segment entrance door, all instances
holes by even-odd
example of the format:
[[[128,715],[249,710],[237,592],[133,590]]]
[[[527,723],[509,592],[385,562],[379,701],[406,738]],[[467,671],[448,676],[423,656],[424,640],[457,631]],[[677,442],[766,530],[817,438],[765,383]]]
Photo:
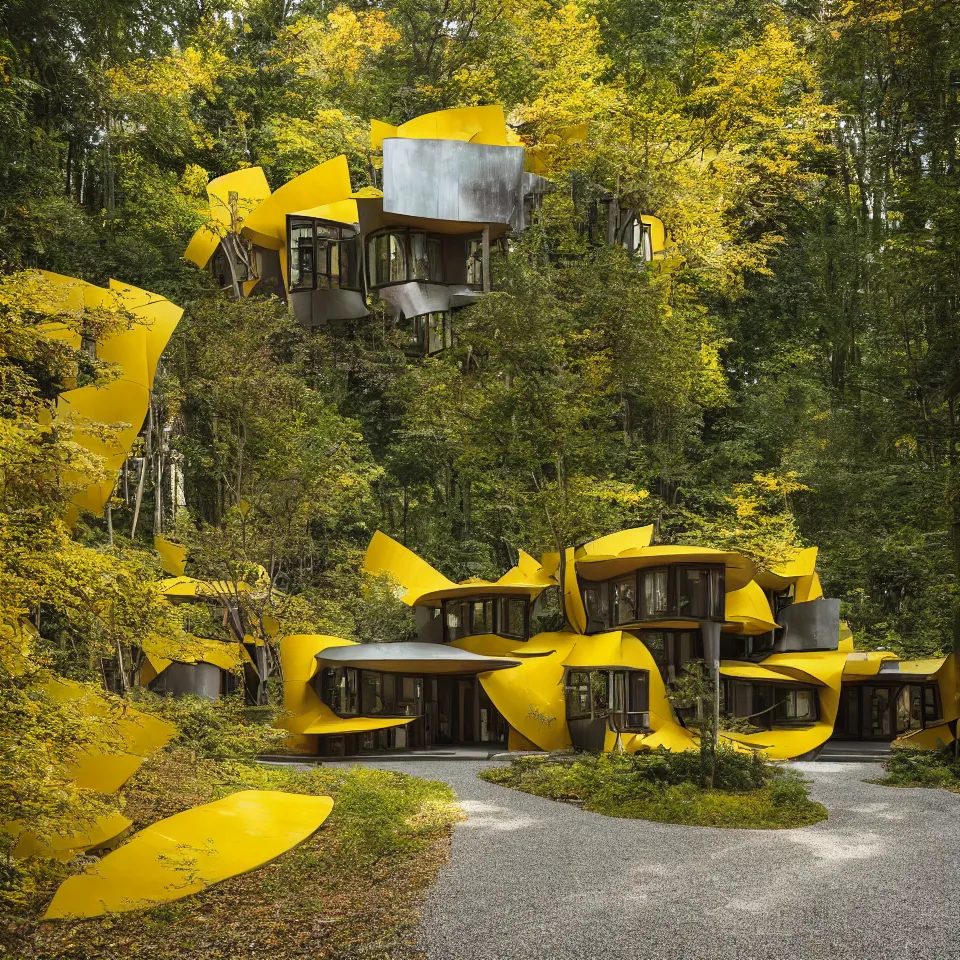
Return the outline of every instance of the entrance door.
[[[871,739],[892,740],[894,735],[892,717],[893,698],[891,689],[886,687],[875,687],[871,686],[864,689],[864,696],[867,707],[865,721],[864,737]]]
[[[477,741],[478,735],[475,726],[476,713],[475,708],[475,689],[476,679],[458,680],[459,728],[459,743],[472,743]]]

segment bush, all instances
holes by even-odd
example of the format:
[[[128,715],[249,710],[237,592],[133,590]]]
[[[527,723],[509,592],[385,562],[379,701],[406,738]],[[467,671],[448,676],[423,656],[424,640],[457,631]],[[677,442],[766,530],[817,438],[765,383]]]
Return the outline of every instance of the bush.
[[[488,781],[550,799],[576,803],[588,810],[608,815],[684,824],[725,827],[772,828],[804,826],[826,818],[826,809],[808,798],[805,781],[795,772],[773,764],[760,753],[747,754],[722,746],[718,751],[713,791],[699,788],[700,759],[698,750],[673,753],[663,749],[633,754],[583,754],[571,760],[546,757],[521,757],[512,759],[509,765],[484,771],[479,775]]]
[[[883,764],[888,776],[880,782],[888,785],[934,787],[942,787],[960,791],[960,759],[954,754],[953,746],[934,750],[924,750],[912,748],[895,748]]]

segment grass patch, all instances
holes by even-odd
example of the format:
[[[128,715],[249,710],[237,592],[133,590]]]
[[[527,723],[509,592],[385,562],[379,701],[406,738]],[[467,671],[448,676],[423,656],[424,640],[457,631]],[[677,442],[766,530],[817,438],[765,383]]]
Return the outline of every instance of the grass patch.
[[[941,788],[960,793],[960,759],[954,753],[953,746],[935,750],[926,750],[895,747],[883,764],[887,776],[871,782],[887,786]]]
[[[517,758],[508,765],[483,771],[479,774],[485,780],[547,798],[567,802],[604,815],[698,826],[768,829],[803,827],[827,818],[826,807],[809,799],[805,781],[794,771],[774,766],[758,755],[752,757],[729,750],[719,751],[714,791],[703,791],[697,784],[699,758],[697,752],[673,753],[663,750],[635,754],[583,755],[569,762],[540,757]]]
[[[80,869],[79,863],[51,868],[48,885],[39,890],[31,914],[6,918],[0,933],[0,956],[73,960],[135,956],[157,958],[317,958],[384,960],[421,956],[412,945],[422,894],[447,859],[450,827],[460,815],[449,787],[399,773],[367,769],[312,768],[301,772],[234,761],[203,760],[187,748],[175,748],[148,761],[124,789],[124,812],[138,829],[160,819],[243,789],[277,789],[297,793],[332,795],[336,804],[319,833],[264,867],[213,886],[207,891],[151,910],[83,921],[38,922],[49,898],[65,876]]]

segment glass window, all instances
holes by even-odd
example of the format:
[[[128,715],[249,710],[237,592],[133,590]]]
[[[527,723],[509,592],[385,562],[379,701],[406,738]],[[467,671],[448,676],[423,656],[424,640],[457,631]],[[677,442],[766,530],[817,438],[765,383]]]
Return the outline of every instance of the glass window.
[[[613,603],[613,624],[619,625],[636,622],[638,618],[636,600],[636,579],[635,575],[612,581]]]
[[[606,583],[595,583],[583,588],[583,602],[587,617],[587,631],[593,631],[601,630],[609,625],[609,614],[608,591]]]
[[[649,675],[648,671],[632,670],[627,672],[627,698],[626,729],[642,729],[649,726]]]
[[[443,606],[445,641],[452,641],[469,635],[470,631],[469,625],[470,605],[467,601],[445,600]]]
[[[420,716],[423,712],[423,680],[419,677],[404,677],[398,678],[397,705],[399,715],[408,716]]]
[[[476,635],[481,634],[490,634],[494,633],[493,615],[493,600],[483,600],[471,602],[471,632]]]
[[[332,242],[328,244],[328,274],[327,279],[329,288],[337,288],[341,286],[340,280],[341,268],[340,263],[342,244],[338,242]]]
[[[304,289],[313,289],[315,285],[315,265],[314,224],[312,220],[292,220],[290,230],[289,254],[290,262],[290,284],[291,290]]]
[[[427,317],[428,326],[427,335],[427,353],[432,354],[441,351],[447,346],[445,332],[447,321],[447,316],[445,312],[432,312]]]
[[[406,231],[394,231],[373,235],[368,242],[368,270],[370,286],[375,287],[394,282],[406,282],[407,276]]]
[[[415,280],[429,280],[429,269],[427,249],[427,237],[425,233],[411,232],[410,237],[411,261],[411,268],[410,279]]]
[[[642,630],[641,640],[650,652],[660,671],[661,675],[665,681],[674,681],[690,661],[702,659],[703,654],[701,637],[699,631],[670,631]]]
[[[652,240],[651,227],[647,224],[641,224],[642,231],[641,248],[643,260],[647,263],[651,263],[653,259]]]
[[[594,717],[609,715],[610,705],[609,675],[607,671],[591,671],[591,694]]]
[[[586,672],[569,672],[565,687],[566,708],[567,720],[589,718],[591,714],[590,674]]]
[[[684,566],[679,566],[677,570],[677,606],[679,615],[701,619],[712,618],[723,618],[724,589],[723,571],[717,568],[707,569]]]
[[[342,716],[354,716],[359,714],[360,708],[359,671],[355,668],[325,668],[322,675],[321,686],[321,698],[330,708],[335,713]]]
[[[664,569],[642,570],[640,576],[644,619],[657,619],[667,614],[669,610],[668,589],[668,570]]]
[[[527,616],[528,600],[520,598],[504,598],[500,600],[498,634],[505,636],[527,639]]]
[[[466,241],[466,282],[470,287],[483,287],[483,273],[482,240],[478,239],[471,239]]]
[[[925,686],[923,689],[923,718],[925,723],[935,722],[941,719],[937,693],[937,688],[933,686]]]
[[[442,244],[439,238],[427,238],[427,253],[428,275],[429,279],[438,282],[444,282],[444,277]]]

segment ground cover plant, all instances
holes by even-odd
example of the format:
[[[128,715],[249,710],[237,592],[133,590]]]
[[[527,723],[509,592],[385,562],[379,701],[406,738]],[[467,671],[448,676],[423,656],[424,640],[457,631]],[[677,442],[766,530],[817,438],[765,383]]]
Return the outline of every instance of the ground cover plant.
[[[805,781],[794,771],[772,764],[758,754],[745,754],[721,747],[718,751],[713,790],[704,790],[699,786],[700,760],[697,751],[671,753],[662,749],[634,754],[582,755],[574,758],[522,757],[513,759],[510,764],[480,772],[482,779],[547,798],[581,805],[584,809],[604,815],[701,826],[771,829],[807,826],[828,817],[824,806],[809,799]]]
[[[398,773],[366,769],[273,767],[235,760],[216,761],[178,745],[148,761],[123,790],[124,811],[137,828],[245,788],[332,795],[335,809],[318,833],[276,860],[252,872],[226,880],[204,892],[151,910],[83,921],[42,922],[37,919],[60,881],[80,866],[52,864],[38,881],[34,900],[18,915],[8,915],[0,935],[0,957],[90,959],[130,955],[157,958],[292,958],[400,958],[420,956],[411,942],[421,896],[447,858],[449,827],[460,816],[449,787]]]
[[[883,764],[887,776],[874,782],[889,786],[910,787],[941,787],[960,794],[960,758],[951,745],[935,751],[904,748],[893,749],[889,757]]]

